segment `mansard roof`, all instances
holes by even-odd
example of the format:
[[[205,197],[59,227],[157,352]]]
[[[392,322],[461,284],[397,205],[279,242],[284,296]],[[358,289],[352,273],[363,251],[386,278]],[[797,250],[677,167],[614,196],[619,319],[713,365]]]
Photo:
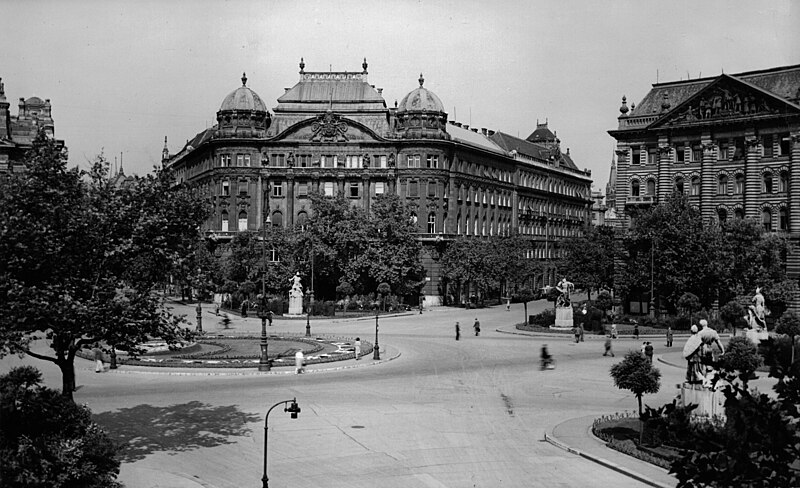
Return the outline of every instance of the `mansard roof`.
[[[515,151],[518,153],[543,162],[548,161],[551,155],[556,153],[555,148],[550,148],[544,145],[535,143],[498,131],[491,136],[491,139],[507,151]],[[579,170],[568,154],[564,153],[560,153],[560,161],[563,166],[572,169]]]
[[[347,112],[369,110],[386,110],[386,103],[378,90],[367,82],[366,72],[301,72],[300,81],[278,98],[278,106],[274,107],[274,112],[297,111],[303,111],[323,112],[329,108],[337,112]]]

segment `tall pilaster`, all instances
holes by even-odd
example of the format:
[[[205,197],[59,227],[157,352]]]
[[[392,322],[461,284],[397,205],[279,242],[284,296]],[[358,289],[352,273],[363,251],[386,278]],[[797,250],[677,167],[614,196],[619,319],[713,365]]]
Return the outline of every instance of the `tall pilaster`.
[[[791,139],[792,147],[789,164],[790,172],[790,182],[788,195],[789,229],[791,233],[800,235],[800,131],[791,134]]]
[[[370,212],[371,194],[371,182],[369,173],[366,170],[362,175],[362,182],[361,187],[363,206],[364,210],[368,213]]]
[[[672,173],[672,150],[667,137],[660,137],[659,140],[658,152],[659,156],[658,160],[657,179],[658,177],[657,200],[655,203],[662,202],[672,193],[672,179],[674,175]]]
[[[630,150],[625,144],[619,144],[616,151],[617,159],[617,179],[615,183],[616,193],[616,211],[619,216],[625,215],[625,203],[630,191],[629,185],[627,179],[629,174],[630,156]]]
[[[290,168],[286,177],[286,185],[287,189],[286,202],[287,213],[285,226],[290,229],[293,228],[295,220],[295,177],[291,168]]]
[[[744,205],[745,217],[760,221],[759,207],[761,188],[761,177],[759,169],[758,161],[760,157],[760,148],[758,138],[750,136],[746,138],[745,142],[746,146],[746,152],[744,164],[745,178],[745,186]]]
[[[716,173],[714,168],[716,159],[716,147],[712,140],[710,132],[704,132],[701,136],[702,154],[701,166],[700,170],[701,178],[700,206],[702,219],[706,222],[715,218],[714,197],[716,193]]]

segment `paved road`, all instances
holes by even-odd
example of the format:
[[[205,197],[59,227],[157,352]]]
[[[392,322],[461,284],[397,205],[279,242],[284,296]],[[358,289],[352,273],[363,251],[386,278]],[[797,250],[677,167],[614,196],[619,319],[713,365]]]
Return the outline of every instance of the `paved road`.
[[[645,486],[640,482],[543,442],[544,434],[566,420],[636,409],[635,397],[614,387],[607,371],[627,349],[640,346],[630,338],[616,341],[617,358],[602,357],[602,340],[588,336],[585,343],[575,344],[568,338],[543,338],[497,332],[522,319],[522,306],[514,305],[509,313],[502,307],[475,311],[440,309],[380,320],[380,343],[401,354],[396,359],[375,365],[302,375],[284,374],[231,376],[200,375],[126,374],[131,368],[104,374],[93,374],[90,362],[79,363],[77,401],[89,404],[100,423],[130,444],[120,478],[130,488],[260,486],[263,462],[264,414],[271,404],[295,397],[303,410],[296,421],[277,407],[269,418],[269,474],[271,487],[514,487]],[[374,339],[374,320],[338,319],[312,323],[313,332]],[[660,364],[663,375],[661,393],[644,397],[647,404],[660,405],[672,400],[683,369]],[[555,371],[538,370],[539,347],[546,340],[559,364]],[[271,332],[304,332],[305,322],[276,320]],[[260,326],[258,319],[234,319],[234,332],[257,332]],[[61,384],[56,370],[41,361],[31,361],[45,371],[46,381],[56,387]],[[204,316],[205,330],[219,329],[218,319],[208,312]],[[475,316],[483,323],[480,338],[471,333]],[[462,325],[462,341],[454,341],[454,322]],[[3,371],[21,360],[10,358],[0,362]],[[540,301],[529,307],[529,314],[549,305]],[[194,318],[194,312],[180,307],[176,310]]]

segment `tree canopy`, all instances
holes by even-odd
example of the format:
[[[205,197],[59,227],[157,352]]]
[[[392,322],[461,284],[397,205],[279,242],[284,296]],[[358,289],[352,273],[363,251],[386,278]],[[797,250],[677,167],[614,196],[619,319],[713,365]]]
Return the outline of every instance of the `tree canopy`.
[[[661,374],[659,370],[653,366],[643,353],[636,351],[629,351],[625,356],[622,361],[612,366],[610,373],[613,379],[615,386],[621,389],[630,390],[637,399],[640,417],[643,413],[642,404],[642,396],[645,394],[651,394],[659,392]]]
[[[558,264],[558,274],[566,277],[578,288],[588,290],[611,289],[614,284],[614,260],[617,253],[616,235],[614,229],[608,226],[595,226],[585,230],[583,236],[568,239],[561,243],[561,248],[563,255]]]
[[[58,364],[63,376],[63,393],[71,398],[74,387],[74,357],[79,350],[92,347],[95,343],[135,351],[137,345],[156,335],[169,343],[179,341],[187,335],[180,320],[163,309],[158,287],[166,282],[171,272],[179,272],[199,244],[199,226],[207,216],[207,208],[190,188],[174,186],[174,178],[164,170],[142,177],[133,177],[120,186],[109,178],[107,162],[100,156],[88,171],[67,168],[66,151],[41,132],[24,160],[26,169],[0,181],[0,262],[5,263],[0,280],[0,354],[22,353]],[[53,355],[32,352],[28,344],[35,339],[48,339]]]

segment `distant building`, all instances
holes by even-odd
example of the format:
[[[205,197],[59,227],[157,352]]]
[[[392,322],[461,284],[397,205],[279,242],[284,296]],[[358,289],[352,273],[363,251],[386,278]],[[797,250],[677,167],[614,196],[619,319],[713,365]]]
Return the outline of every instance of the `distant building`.
[[[30,148],[39,131],[43,129],[49,137],[54,137],[54,123],[51,111],[51,104],[49,99],[43,100],[37,97],[31,97],[27,99],[19,98],[18,112],[16,116],[11,115],[10,106],[6,98],[4,84],[0,77],[0,172],[23,171],[22,160],[26,151]]]
[[[787,233],[797,246],[800,242],[800,65],[796,65],[699,79],[655,84],[640,103],[629,108],[623,96],[617,128],[608,132],[617,140],[617,165],[612,167],[613,182],[607,190],[607,203],[615,205],[620,227],[629,225],[636,208],[645,208],[663,201],[672,192],[688,194],[689,202],[700,210],[704,219],[711,221],[748,218],[758,221],[767,231]],[[793,252],[788,259],[789,276],[800,277],[800,252]]]
[[[279,97],[271,113],[243,76],[241,85],[225,97],[217,114],[217,124],[193,137],[174,155],[164,143],[163,163],[174,170],[178,183],[192,183],[208,194],[215,210],[204,228],[224,240],[237,232],[259,230],[269,220],[273,226],[302,228],[313,211],[308,194],[342,195],[366,209],[377,194],[396,193],[410,206],[424,250],[423,263],[429,278],[423,290],[426,305],[439,304],[448,291],[441,288],[438,243],[460,236],[493,236],[518,232],[532,241],[528,258],[545,260],[556,257],[558,240],[581,234],[589,219],[591,172],[578,170],[568,152],[562,152],[557,136],[541,123],[527,140],[449,120],[439,97],[424,86],[424,77],[396,106],[387,108],[382,89],[368,83],[366,59],[360,72],[307,72],[301,59],[299,81]],[[552,272],[533,287],[554,279]]]
[[[591,191],[591,197],[594,202],[591,208],[591,224],[595,226],[606,226],[606,215],[608,208],[605,202],[605,196],[599,191]]]

